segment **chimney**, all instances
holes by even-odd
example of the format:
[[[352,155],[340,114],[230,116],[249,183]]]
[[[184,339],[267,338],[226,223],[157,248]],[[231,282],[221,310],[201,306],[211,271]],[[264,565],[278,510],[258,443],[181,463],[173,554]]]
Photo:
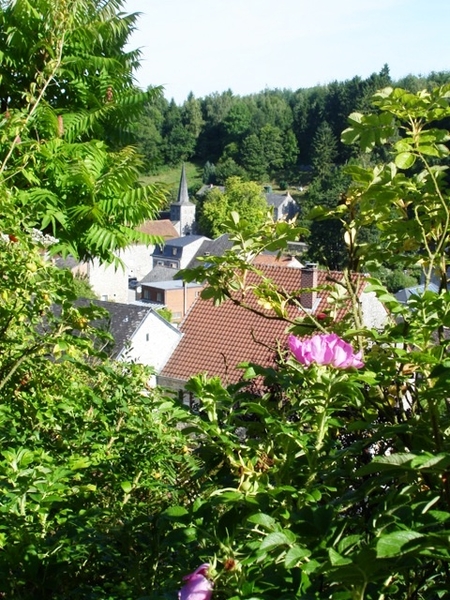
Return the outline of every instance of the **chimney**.
[[[301,269],[301,286],[302,292],[300,296],[300,304],[306,309],[313,309],[317,296],[317,291],[312,289],[317,287],[318,281],[317,263],[308,262]]]

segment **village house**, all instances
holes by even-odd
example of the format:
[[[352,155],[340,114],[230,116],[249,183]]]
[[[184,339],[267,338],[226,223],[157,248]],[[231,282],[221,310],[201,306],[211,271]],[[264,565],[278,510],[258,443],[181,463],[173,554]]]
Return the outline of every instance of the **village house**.
[[[288,191],[284,194],[273,193],[271,186],[266,186],[266,190],[265,197],[268,204],[272,208],[274,221],[282,221],[291,220],[295,218],[299,211],[298,205]]]
[[[278,349],[285,348],[287,336],[287,323],[274,317],[274,313],[261,307],[253,293],[249,293],[245,298],[246,303],[257,312],[246,309],[228,300],[217,306],[210,300],[197,299],[179,327],[183,335],[178,345],[157,378],[158,385],[182,392],[189,378],[196,374],[205,373],[209,376],[219,376],[226,384],[238,382],[243,374],[238,365],[244,361],[252,362],[264,366],[271,366],[275,364]],[[319,314],[330,310],[329,300],[330,290],[338,284],[330,283],[330,279],[338,282],[343,280],[343,273],[321,271],[309,263],[302,268],[258,264],[258,269],[275,283],[278,289],[291,293],[296,293],[304,311],[295,306],[289,306],[289,315],[291,319],[301,318],[305,313]],[[386,318],[386,310],[373,293],[363,293],[366,284],[363,278],[358,278],[358,296],[366,324],[371,327],[381,328]],[[340,320],[348,309],[344,307],[334,317]],[[247,281],[254,283],[259,279],[249,272]]]
[[[201,292],[205,284],[197,283],[187,283],[179,279],[175,279],[163,281],[146,282],[145,278],[141,282],[140,286],[141,290],[140,295],[142,301],[153,303],[153,305],[160,305],[171,311],[172,315],[172,323],[176,324],[181,322],[187,313],[189,309]]]
[[[182,334],[178,329],[158,314],[153,307],[96,300],[92,301],[83,299],[77,301],[77,305],[86,305],[93,302],[100,307],[106,309],[109,317],[92,322],[93,326],[109,332],[114,340],[112,345],[104,348],[110,358],[118,361],[139,363],[153,368],[155,372],[150,381],[152,385],[156,385],[156,375],[163,367],[181,338]]]
[[[204,242],[210,240],[207,237],[198,235],[188,235],[178,238],[169,240],[163,245],[156,245],[152,255],[153,269],[159,266],[169,268],[177,271],[186,267],[195,256]]]
[[[59,266],[69,268],[74,274],[84,276],[97,297],[105,301],[124,303],[129,302],[129,280],[133,278],[139,280],[147,274],[153,263],[151,255],[155,248],[154,244],[144,244],[134,243],[116,254],[125,266],[116,268],[115,265],[103,265],[97,258],[87,262],[77,262],[73,259],[56,261]],[[137,229],[143,233],[164,240],[168,240],[178,237],[178,233],[169,219],[158,221],[147,221]]]

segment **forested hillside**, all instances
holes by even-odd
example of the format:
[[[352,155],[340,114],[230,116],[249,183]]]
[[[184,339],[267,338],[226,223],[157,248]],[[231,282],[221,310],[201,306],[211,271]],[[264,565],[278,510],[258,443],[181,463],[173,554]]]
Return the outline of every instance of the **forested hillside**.
[[[181,162],[186,161],[196,165],[201,178],[190,177],[191,193],[195,194],[201,184],[225,184],[231,176],[265,185],[269,184],[281,190],[288,189],[300,205],[299,219],[306,232],[302,237],[309,247],[307,258],[332,269],[341,269],[348,265],[348,253],[342,242],[344,223],[340,219],[326,220],[319,218],[318,206],[323,214],[339,206],[351,180],[344,167],[349,164],[369,161],[367,153],[361,153],[357,146],[342,143],[341,134],[348,126],[348,117],[353,112],[366,113],[373,110],[372,97],[376,91],[389,86],[398,86],[414,93],[423,89],[431,89],[450,81],[450,72],[432,73],[424,77],[411,75],[399,81],[392,81],[387,65],[366,79],[356,76],[351,80],[294,91],[273,89],[243,97],[233,95],[232,90],[199,98],[191,94],[181,106],[167,100],[161,95],[146,104],[145,109],[135,128],[141,152],[145,157],[145,172],[156,178],[170,167],[176,168],[177,180]],[[417,272],[395,268],[386,262],[373,271],[394,292],[417,282]],[[219,227],[206,227],[202,219],[203,206],[199,202],[198,232],[210,236],[212,231],[223,231],[224,218],[218,218]],[[367,241],[375,242],[379,234],[370,224],[359,233]],[[370,158],[371,163],[388,159],[390,149],[384,148]],[[172,184],[172,195],[176,193],[177,184]]]
[[[393,82],[387,65],[366,79],[356,76],[350,80],[293,91],[285,89],[269,89],[247,96],[235,96],[231,90],[197,99],[192,93],[181,106],[161,96],[148,104],[135,127],[140,149],[146,160],[145,169],[148,174],[157,174],[163,166],[179,166],[182,161],[192,161],[203,167],[203,182],[223,184],[229,176],[238,176],[255,181],[264,182],[272,181],[282,188],[291,185],[297,186],[310,178],[311,169],[321,175],[331,165],[345,164],[355,151],[353,147],[344,146],[340,141],[341,133],[347,126],[348,115],[354,111],[366,112],[370,106],[370,99],[374,92],[389,85],[395,85],[411,91],[442,85],[450,80],[450,73],[432,73],[425,77],[411,75],[402,80]]]

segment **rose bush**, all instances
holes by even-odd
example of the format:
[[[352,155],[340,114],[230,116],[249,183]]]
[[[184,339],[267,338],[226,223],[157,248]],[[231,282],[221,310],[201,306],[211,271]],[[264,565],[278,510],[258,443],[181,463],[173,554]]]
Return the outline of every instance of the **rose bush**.
[[[343,340],[334,333],[329,334],[318,334],[308,338],[299,338],[293,335],[288,336],[288,344],[292,353],[299,362],[307,367],[314,363],[318,365],[332,366],[339,369],[356,368],[360,368],[364,366],[361,350],[355,354],[352,346]]]
[[[412,95],[402,90],[384,90],[375,96],[376,110],[373,114],[350,115],[350,128],[342,135],[347,143],[359,143],[365,152],[384,142],[392,160],[366,168],[352,163],[347,169],[354,181],[344,200],[335,210],[316,210],[316,217],[341,219],[350,263],[366,271],[368,265],[386,264],[421,265],[426,286],[436,274],[441,291],[413,295],[407,306],[401,304],[374,278],[366,291],[377,294],[391,316],[382,332],[364,327],[351,274],[345,276],[346,286],[340,286],[327,313],[347,307],[343,320],[319,318],[302,310],[295,295],[289,296],[266,280],[257,290],[246,286],[246,273],[256,267],[245,263],[249,251],[282,249],[289,232],[276,225],[249,239],[235,218],[231,238],[236,243],[229,255],[195,271],[195,277],[209,281],[208,297],[219,303],[227,296],[227,289],[239,290],[245,303],[246,293],[256,293],[261,305],[273,308],[275,317],[286,319],[289,336],[287,354],[282,347],[273,351],[278,358],[277,369],[244,363],[242,383],[225,387],[220,381],[197,375],[187,388],[200,401],[200,419],[185,430],[199,439],[195,455],[209,476],[184,521],[184,527],[196,529],[192,555],[212,557],[217,565],[214,595],[221,599],[276,600],[326,598],[337,600],[434,600],[448,596],[450,513],[450,372],[447,329],[450,325],[450,293],[447,289],[447,251],[450,241],[450,198],[446,175],[450,134],[436,122],[450,117],[450,86]],[[377,243],[359,242],[360,231],[369,223],[380,227]],[[285,307],[298,306],[299,318],[291,321]],[[356,351],[345,339],[355,340]]]

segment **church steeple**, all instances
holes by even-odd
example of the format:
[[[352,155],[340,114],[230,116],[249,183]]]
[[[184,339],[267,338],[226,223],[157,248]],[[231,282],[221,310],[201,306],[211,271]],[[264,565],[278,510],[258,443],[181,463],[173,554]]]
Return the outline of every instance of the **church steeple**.
[[[196,205],[189,201],[187,181],[184,162],[182,168],[178,192],[177,198],[177,202],[172,203],[170,207],[170,218],[175,227],[177,228],[181,236],[193,233],[195,226],[195,219]]]
[[[185,166],[183,162],[178,192],[177,201],[178,204],[190,204],[188,192],[187,181],[186,177]]]

